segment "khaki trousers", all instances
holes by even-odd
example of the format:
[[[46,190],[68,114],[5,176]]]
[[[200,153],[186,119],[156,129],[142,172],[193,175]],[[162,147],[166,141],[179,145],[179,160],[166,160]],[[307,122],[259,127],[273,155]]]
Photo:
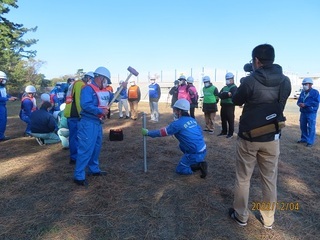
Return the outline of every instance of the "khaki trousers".
[[[216,113],[214,112],[206,112],[204,113],[205,119],[206,129],[208,130],[212,130],[213,132],[214,128],[215,120]]]
[[[244,140],[238,137],[236,147],[236,176],[234,198],[233,206],[236,212],[236,216],[240,221],[247,222],[249,215],[249,211],[248,206],[249,202],[249,198],[250,180],[256,163],[258,163],[262,187],[262,197],[260,205],[268,206],[268,208],[260,209],[260,212],[264,220],[264,224],[268,226],[273,224],[275,211],[276,207],[272,208],[270,206],[276,206],[277,198],[277,183],[278,161],[280,152],[279,145],[279,140],[268,142],[252,142]],[[252,208],[253,204],[252,202],[249,206]]]
[[[138,101],[129,101],[131,115],[131,119],[132,119],[136,120],[138,116]]]

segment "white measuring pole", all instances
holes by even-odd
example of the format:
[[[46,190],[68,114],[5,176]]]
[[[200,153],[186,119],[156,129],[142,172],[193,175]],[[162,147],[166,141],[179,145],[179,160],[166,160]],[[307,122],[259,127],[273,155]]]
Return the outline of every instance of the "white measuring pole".
[[[144,136],[143,137],[143,147],[144,163],[144,172],[147,172],[147,153],[146,138],[148,137]],[[143,128],[146,128],[146,115],[143,111],[142,116],[142,124]]]

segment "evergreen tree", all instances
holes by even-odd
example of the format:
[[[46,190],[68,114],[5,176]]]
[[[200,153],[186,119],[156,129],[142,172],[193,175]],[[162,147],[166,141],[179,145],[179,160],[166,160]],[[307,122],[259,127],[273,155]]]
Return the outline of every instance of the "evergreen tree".
[[[14,88],[18,88],[18,83],[21,79],[25,79],[26,75],[23,74],[23,69],[24,63],[21,59],[27,58],[27,59],[35,57],[37,51],[33,50],[28,49],[39,40],[34,39],[30,39],[24,40],[23,38],[25,34],[32,31],[33,32],[37,30],[37,27],[33,28],[27,28],[22,25],[24,24],[13,23],[3,16],[10,11],[10,8],[18,8],[17,0],[0,0],[0,70],[6,72],[6,73],[10,80],[8,85],[12,85]],[[24,71],[29,72],[26,68]]]

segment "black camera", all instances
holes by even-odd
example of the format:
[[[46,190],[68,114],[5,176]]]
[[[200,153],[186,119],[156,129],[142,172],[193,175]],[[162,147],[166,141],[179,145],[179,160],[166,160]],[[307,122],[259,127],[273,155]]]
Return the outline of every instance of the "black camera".
[[[246,63],[243,68],[245,72],[249,72],[249,73],[253,72],[253,70],[252,63]]]

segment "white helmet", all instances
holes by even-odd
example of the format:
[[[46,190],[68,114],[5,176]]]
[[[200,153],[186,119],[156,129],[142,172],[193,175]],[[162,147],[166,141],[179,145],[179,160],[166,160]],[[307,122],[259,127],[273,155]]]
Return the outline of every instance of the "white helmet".
[[[176,101],[173,107],[174,108],[175,108],[185,111],[189,111],[190,109],[190,104],[188,100],[184,99],[180,99]]]
[[[7,80],[7,75],[2,71],[0,71],[0,79],[4,79]]]
[[[188,83],[193,83],[194,82],[194,78],[191,76],[189,76],[186,81]]]
[[[43,95],[42,93],[40,97],[43,102],[50,102],[50,95],[47,93],[43,93]]]
[[[211,81],[209,76],[204,76],[203,79],[203,83],[208,82],[210,82]]]
[[[149,80],[156,80],[157,76],[156,78],[157,74],[149,74]]]
[[[91,71],[87,72],[84,76],[88,76],[92,78],[94,78],[94,73]]]
[[[302,82],[302,85],[306,84],[310,83],[308,84],[313,84],[313,79],[311,78],[304,78]]]
[[[107,68],[103,67],[99,67],[95,70],[94,74],[95,76],[97,75],[101,75],[107,78],[108,82],[108,84],[111,84],[111,76],[110,72]]]
[[[227,81],[227,79],[233,79],[234,77],[233,73],[229,72],[228,72],[225,77]]]
[[[36,93],[36,88],[34,86],[30,85],[29,85],[25,88],[25,92],[28,93]]]
[[[181,75],[178,79],[179,81],[184,80],[186,81],[186,77],[183,75]]]

